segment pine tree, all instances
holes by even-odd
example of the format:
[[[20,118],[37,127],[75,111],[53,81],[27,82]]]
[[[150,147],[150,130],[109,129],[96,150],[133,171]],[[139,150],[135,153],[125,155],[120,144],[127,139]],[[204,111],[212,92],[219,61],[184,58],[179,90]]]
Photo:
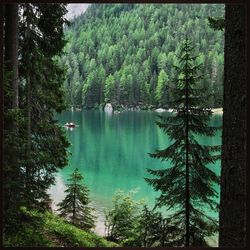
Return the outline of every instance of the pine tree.
[[[114,103],[117,97],[116,95],[116,91],[115,80],[113,75],[109,75],[106,79],[104,89],[105,102],[110,102]]]
[[[186,38],[181,48],[181,52],[179,57],[179,65],[175,66],[178,77],[176,80],[175,100],[171,105],[176,111],[176,115],[171,115],[167,117],[160,116],[161,121],[157,122],[158,126],[164,130],[173,142],[170,146],[162,150],[158,150],[154,153],[150,154],[151,157],[158,158],[166,161],[167,169],[155,170],[148,169],[149,172],[157,178],[152,179],[146,177],[146,181],[153,186],[156,191],[161,191],[161,195],[157,199],[156,206],[160,207],[165,206],[171,214],[171,218],[177,227],[179,227],[183,232],[173,244],[189,246],[192,245],[201,245],[205,244],[204,238],[212,235],[217,228],[217,222],[205,212],[207,209],[216,210],[218,204],[214,199],[218,196],[216,191],[214,185],[219,183],[219,177],[206,165],[214,163],[221,156],[213,154],[220,149],[220,146],[209,146],[199,144],[196,138],[197,135],[213,136],[217,128],[207,126],[207,124],[212,113],[210,109],[203,107],[203,99],[202,90],[196,88],[197,81],[203,77],[198,74],[201,66],[196,63],[197,56],[194,56],[190,41]]]
[[[155,97],[158,102],[158,103],[161,107],[165,107],[168,101],[169,103],[168,80],[168,76],[164,70],[162,69],[159,74],[157,83],[156,92],[156,97]]]
[[[66,149],[68,145],[63,129],[57,124],[54,118],[54,112],[60,112],[66,107],[61,87],[64,80],[64,72],[59,66],[55,57],[60,55],[65,44],[63,36],[63,26],[66,22],[63,17],[67,11],[64,4],[36,4],[24,3],[17,5],[9,6],[6,13],[5,26],[5,44],[9,43],[6,48],[5,63],[6,69],[4,77],[4,90],[5,94],[4,107],[4,150],[5,155],[4,164],[4,191],[5,205],[4,209],[6,234],[16,233],[23,218],[19,217],[20,213],[19,207],[23,205],[29,207],[41,208],[41,202],[47,195],[47,190],[55,181],[54,173],[67,164],[67,153]],[[19,37],[13,35],[18,30]],[[9,124],[14,124],[11,130]]]
[[[20,166],[23,170],[25,183],[25,191],[23,194],[24,204],[27,206],[39,206],[39,201],[45,196],[50,185],[54,183],[55,178],[53,174],[66,165],[67,161],[67,154],[66,149],[69,145],[65,137],[64,131],[56,122],[54,115],[55,112],[60,112],[66,108],[65,102],[63,97],[64,93],[61,87],[64,77],[64,71],[58,64],[57,56],[61,55],[65,43],[63,32],[63,26],[66,22],[63,16],[67,13],[65,4],[33,4],[25,3],[20,6],[22,15],[20,19],[20,83],[20,92],[22,96],[20,103],[20,109],[22,109],[23,121],[20,126],[25,142],[22,146],[22,153],[20,157]],[[46,37],[46,40],[40,37]],[[53,157],[50,156],[53,152]]]
[[[20,204],[19,194],[21,189],[20,180],[21,171],[18,166],[20,140],[18,138],[19,131],[18,126],[18,121],[20,116],[19,111],[19,100],[18,85],[19,81],[18,76],[18,4],[5,4],[5,8],[4,45],[4,96],[4,156],[4,165],[3,172],[5,181],[3,186],[4,192],[4,219],[6,223],[12,221],[15,213]]]
[[[63,201],[58,204],[59,208],[58,211],[60,211],[60,215],[69,219],[76,226],[85,230],[91,230],[94,226],[94,221],[95,217],[91,214],[94,209],[88,206],[89,202],[89,191],[86,186],[82,184],[83,177],[77,168],[76,168],[68,180],[70,184],[66,184],[67,188],[64,192],[67,194]]]
[[[18,4],[6,4],[5,9],[5,56],[5,60],[6,70],[12,72],[11,82],[13,94],[12,97],[12,107],[13,109],[18,108],[18,96],[19,98],[18,91]]]

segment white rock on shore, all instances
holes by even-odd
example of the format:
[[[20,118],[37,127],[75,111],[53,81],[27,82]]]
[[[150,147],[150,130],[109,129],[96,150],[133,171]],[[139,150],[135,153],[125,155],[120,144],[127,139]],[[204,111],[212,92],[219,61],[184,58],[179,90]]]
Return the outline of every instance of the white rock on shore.
[[[216,109],[212,109],[212,112],[216,114],[223,114],[223,108],[214,108]]]
[[[216,108],[212,109],[212,112],[215,114],[223,114],[223,108]],[[154,111],[156,112],[160,112],[158,113],[163,112],[167,112],[165,111],[171,112],[175,112],[175,110],[173,109],[168,109],[168,110],[161,108],[159,108]]]
[[[162,108],[159,108],[154,111],[158,112],[165,112],[166,110]]]
[[[113,108],[111,104],[112,103],[107,103],[104,108],[104,111],[108,113],[112,113],[113,112]]]

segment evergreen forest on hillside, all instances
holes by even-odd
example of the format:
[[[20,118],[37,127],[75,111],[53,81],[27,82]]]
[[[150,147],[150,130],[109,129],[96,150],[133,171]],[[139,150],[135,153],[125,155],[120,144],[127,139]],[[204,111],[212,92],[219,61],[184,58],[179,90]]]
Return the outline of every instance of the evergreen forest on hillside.
[[[68,42],[64,50],[64,54],[61,58],[60,62],[67,70],[64,86],[68,103],[72,105],[78,105],[87,108],[93,108],[110,101],[115,106],[125,105],[134,106],[138,105],[144,109],[150,105],[168,108],[172,95],[173,80],[175,73],[173,66],[178,63],[177,55],[180,51],[181,42],[188,34],[199,55],[198,62],[203,64],[202,72],[203,78],[200,88],[206,88],[207,98],[207,107],[222,107],[223,87],[224,40],[223,31],[215,32],[209,25],[208,17],[219,18],[224,18],[224,5],[215,4],[98,4],[92,4],[84,14],[74,19],[70,27],[65,28],[65,35]]]
[[[246,6],[242,4],[90,4],[79,4],[87,10],[80,15],[68,20],[66,16],[73,4],[59,3],[27,3],[0,4],[0,16],[3,21],[3,83],[0,91],[3,95],[3,211],[3,224],[2,231],[4,247],[228,247],[246,247],[246,121],[247,107]]]

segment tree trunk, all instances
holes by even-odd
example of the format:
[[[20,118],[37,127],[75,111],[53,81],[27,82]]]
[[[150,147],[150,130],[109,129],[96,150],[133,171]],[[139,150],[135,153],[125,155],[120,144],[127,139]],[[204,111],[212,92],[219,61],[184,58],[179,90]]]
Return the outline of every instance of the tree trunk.
[[[186,219],[185,224],[186,231],[185,242],[185,247],[189,247],[190,243],[190,187],[189,174],[190,176],[189,169],[189,122],[189,89],[187,75],[187,62],[186,60],[185,69],[185,105],[186,125],[186,140],[185,144],[186,150],[186,166],[185,187],[185,198],[186,196],[185,205],[185,215]],[[186,45],[186,52],[187,50],[187,44]],[[187,43],[187,39],[186,42]]]
[[[6,73],[11,73],[10,77],[11,97],[12,98],[6,97],[4,103],[6,110],[13,109],[18,109],[19,104],[18,103],[18,4],[6,4],[4,7],[5,24],[4,31],[4,58]],[[5,176],[5,182],[6,184],[11,182],[10,173],[11,173],[17,176],[17,173],[19,173],[18,164],[18,147],[10,143],[11,153],[15,156],[10,162],[6,162],[4,170],[4,173],[9,173]],[[13,210],[13,208],[16,203],[18,199],[17,196],[18,194],[16,186],[11,188],[7,185],[5,185],[4,196],[4,207],[5,213],[11,206]],[[12,116],[11,119],[6,119],[4,125],[4,129],[12,134],[13,138],[18,136],[18,128],[17,124],[16,117]]]
[[[0,24],[1,36],[2,34],[3,38],[0,42],[1,47],[2,45],[3,50],[1,52],[1,57],[4,58],[5,50],[5,32],[4,28],[5,16],[5,5],[3,4],[1,5],[0,6],[0,22],[1,20]],[[0,93],[3,93],[2,89],[3,90],[2,88],[1,90],[2,92]]]
[[[225,20],[226,18],[225,29],[225,68],[224,91],[224,109],[223,122],[222,145],[221,194],[220,208],[219,244],[220,247],[244,247],[246,243],[246,155],[246,66],[246,5],[228,5],[226,7]]]
[[[31,108],[32,110],[31,101],[31,92],[32,94],[31,88],[32,90],[31,83],[31,69],[32,65],[31,58],[30,39],[31,39],[30,35],[31,29],[31,22],[30,17],[31,13],[30,4],[26,2],[26,8],[27,14],[26,12],[27,17],[26,22],[26,29],[25,36],[26,44],[25,44],[27,56],[26,57],[26,86],[27,116],[27,151],[26,172],[26,181],[25,179],[26,187],[26,205],[28,206],[33,204],[30,204],[30,196],[33,188],[32,186],[33,176],[32,178],[31,153]]]
[[[11,78],[11,82],[13,94],[12,101],[12,108],[14,109],[18,108],[18,4],[6,4],[5,11],[5,57],[6,69],[11,72],[12,72]]]
[[[76,181],[74,181],[74,188],[73,203],[73,208],[72,219],[74,225],[76,222],[75,218],[76,220]]]

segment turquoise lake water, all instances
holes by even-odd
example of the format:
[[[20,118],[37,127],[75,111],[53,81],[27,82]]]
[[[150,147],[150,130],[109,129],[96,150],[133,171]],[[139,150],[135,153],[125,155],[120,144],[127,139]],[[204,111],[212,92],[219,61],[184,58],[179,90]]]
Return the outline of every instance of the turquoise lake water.
[[[167,147],[170,143],[168,136],[159,129],[155,123],[158,114],[156,112],[142,111],[137,112],[127,111],[116,115],[112,115],[99,111],[67,111],[55,117],[60,125],[64,125],[67,122],[73,122],[80,126],[73,129],[65,129],[68,138],[71,144],[69,150],[72,154],[69,158],[69,165],[59,172],[56,177],[56,185],[51,188],[50,192],[55,205],[64,198],[64,194],[65,184],[70,174],[76,167],[81,171],[84,176],[84,181],[90,190],[91,206],[95,208],[97,217],[96,232],[102,235],[104,234],[104,209],[112,207],[112,197],[117,190],[121,189],[127,192],[131,190],[138,189],[133,199],[139,199],[144,198],[151,208],[154,204],[154,200],[158,194],[143,179],[149,176],[146,170],[147,168],[158,169],[166,167],[166,163],[160,161],[160,160],[149,157],[148,153],[153,152],[157,149],[162,149]],[[221,131],[218,131],[214,137],[199,137],[199,142],[203,144],[212,145],[221,145]],[[221,126],[222,122],[222,115],[213,115],[211,121],[211,125],[216,126]],[[218,161],[215,166],[210,166],[218,175],[220,172],[220,162]],[[217,213],[212,215],[218,217]]]

